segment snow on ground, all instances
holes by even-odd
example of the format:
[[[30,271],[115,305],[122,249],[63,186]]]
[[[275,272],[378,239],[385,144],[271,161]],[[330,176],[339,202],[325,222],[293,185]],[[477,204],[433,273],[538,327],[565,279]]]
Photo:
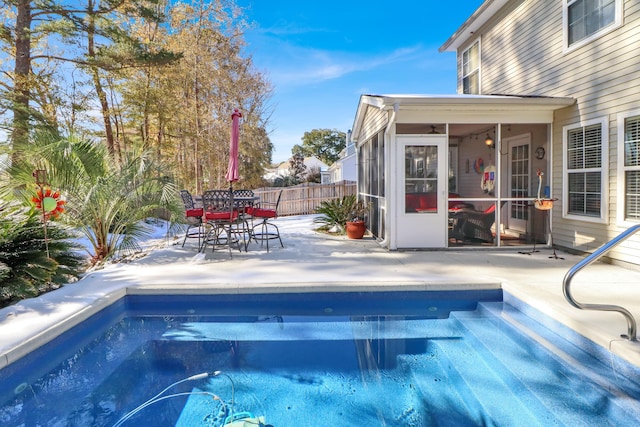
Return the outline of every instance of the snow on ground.
[[[186,228],[179,225],[174,225],[173,229],[170,229],[170,225],[168,221],[155,218],[148,218],[140,224],[145,227],[148,237],[138,242],[140,250],[134,253],[118,253],[108,262],[120,262],[139,258],[146,255],[152,250],[166,247],[177,242],[181,242]],[[85,235],[78,233],[80,236],[72,240],[82,248],[81,255],[88,257],[93,253],[93,249],[89,240]]]

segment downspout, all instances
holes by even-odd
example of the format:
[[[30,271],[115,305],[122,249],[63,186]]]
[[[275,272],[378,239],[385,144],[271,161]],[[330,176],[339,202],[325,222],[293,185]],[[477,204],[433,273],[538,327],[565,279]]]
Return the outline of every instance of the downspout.
[[[497,198],[496,203],[495,216],[497,248],[502,246],[501,235],[501,228],[502,224],[501,211],[502,185],[502,157],[501,153],[502,139],[502,124],[498,123],[495,130],[496,140],[495,144],[496,150],[494,150],[494,157],[496,160],[496,170],[497,176],[495,193]]]
[[[394,212],[390,212],[390,206],[395,206],[395,204],[390,204],[388,200],[396,191],[391,192],[387,185],[391,180],[387,178],[391,176],[391,167],[392,161],[391,156],[392,154],[391,145],[389,138],[390,133],[396,119],[397,113],[399,110],[399,103],[395,102],[386,128],[384,134],[384,144],[385,174],[385,187],[384,210],[384,239],[378,243],[383,247],[388,247],[391,249],[396,249],[389,247],[390,238],[389,228],[390,226],[391,218],[396,218],[394,207]]]

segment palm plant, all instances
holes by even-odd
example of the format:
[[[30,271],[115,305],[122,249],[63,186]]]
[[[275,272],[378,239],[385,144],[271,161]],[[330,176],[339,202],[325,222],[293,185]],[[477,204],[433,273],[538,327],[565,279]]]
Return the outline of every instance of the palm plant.
[[[341,233],[344,233],[346,222],[352,219],[352,213],[357,200],[355,195],[348,195],[342,197],[323,201],[315,211],[323,216],[317,217],[314,222],[324,224],[322,228],[329,229],[335,226],[339,229]]]
[[[34,169],[46,169],[48,184],[61,191],[66,200],[66,212],[61,219],[84,234],[91,246],[89,254],[94,264],[100,263],[119,252],[140,250],[139,241],[149,236],[147,229],[140,222],[161,209],[169,212],[172,218],[179,218],[182,212],[182,206],[179,202],[176,189],[161,167],[147,151],[127,153],[120,164],[115,164],[104,146],[72,137],[62,139],[54,133],[37,133],[29,147],[13,158],[20,159],[8,168],[11,179],[9,188],[5,188],[1,197],[15,195],[28,202],[34,190],[32,173]]]
[[[26,208],[15,205],[6,204],[0,207],[0,307],[22,298],[35,296],[68,282],[77,279],[84,270],[83,259],[79,254],[79,248],[69,240],[72,235],[70,231],[53,223],[47,230],[47,250],[45,250],[44,229],[38,215]]]

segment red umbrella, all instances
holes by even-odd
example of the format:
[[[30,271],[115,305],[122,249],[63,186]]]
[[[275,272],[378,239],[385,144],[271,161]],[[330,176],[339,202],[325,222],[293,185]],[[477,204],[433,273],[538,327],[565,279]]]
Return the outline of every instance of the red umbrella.
[[[238,171],[238,152],[239,130],[239,120],[242,116],[238,109],[235,109],[232,115],[232,122],[230,144],[230,148],[228,168],[226,175],[226,180],[231,183],[239,180],[239,176]]]

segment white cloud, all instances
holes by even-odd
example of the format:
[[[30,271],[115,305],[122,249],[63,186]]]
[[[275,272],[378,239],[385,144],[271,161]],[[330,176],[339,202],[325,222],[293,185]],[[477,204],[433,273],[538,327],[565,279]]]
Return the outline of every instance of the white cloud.
[[[390,52],[374,55],[365,52],[359,53],[325,50],[298,46],[278,39],[270,38],[268,51],[272,53],[277,50],[278,55],[270,55],[260,58],[261,68],[267,68],[270,80],[280,89],[295,86],[302,86],[340,78],[353,73],[372,70],[382,66],[413,60],[417,60],[424,54],[422,46],[402,47]],[[256,56],[260,56],[257,52]]]

